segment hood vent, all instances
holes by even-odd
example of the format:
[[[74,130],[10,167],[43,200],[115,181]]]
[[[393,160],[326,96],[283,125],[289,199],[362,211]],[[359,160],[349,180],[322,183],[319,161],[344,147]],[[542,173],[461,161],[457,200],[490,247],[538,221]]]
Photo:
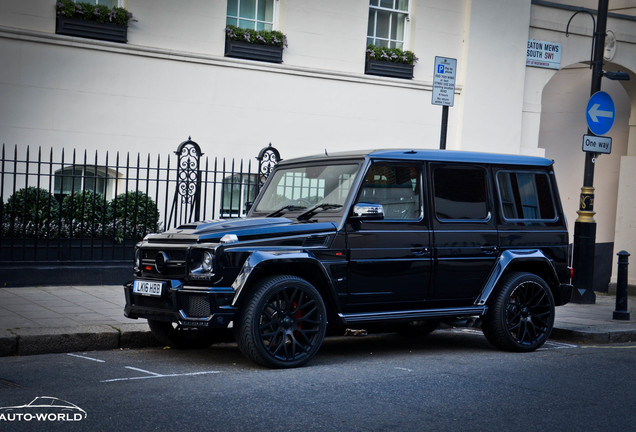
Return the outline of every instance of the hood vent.
[[[315,247],[326,246],[327,242],[329,238],[328,236],[311,236],[304,240],[303,246],[308,247]]]

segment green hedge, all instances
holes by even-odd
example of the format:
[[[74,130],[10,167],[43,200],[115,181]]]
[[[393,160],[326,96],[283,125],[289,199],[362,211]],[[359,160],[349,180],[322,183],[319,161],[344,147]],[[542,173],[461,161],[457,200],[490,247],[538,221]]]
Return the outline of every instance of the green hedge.
[[[45,189],[30,187],[15,192],[8,200],[6,204],[0,203],[1,221],[0,236],[7,238],[107,238],[120,242],[126,239],[141,239],[145,234],[160,231],[158,206],[151,197],[141,192],[130,191],[119,195],[110,201],[106,201],[102,195],[90,191],[78,192],[65,196],[60,207],[56,198]]]

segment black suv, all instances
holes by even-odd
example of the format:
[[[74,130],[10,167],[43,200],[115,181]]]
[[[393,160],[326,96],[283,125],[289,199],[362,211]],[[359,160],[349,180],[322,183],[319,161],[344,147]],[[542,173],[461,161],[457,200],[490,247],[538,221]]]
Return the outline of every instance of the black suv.
[[[153,333],[162,343],[176,347],[205,347],[232,330],[241,353],[258,363],[270,367],[295,367],[305,364],[319,350],[328,328],[336,330],[387,325],[409,332],[427,333],[434,330],[442,320],[480,316],[484,334],[493,345],[510,351],[532,351],[543,345],[552,331],[556,306],[568,303],[571,293],[567,227],[559,197],[551,160],[533,157],[433,150],[385,150],[300,158],[281,162],[270,176],[245,219],[196,222],[159,234],[148,235],[135,249],[134,280],[125,286],[125,315],[130,318],[146,318]]]

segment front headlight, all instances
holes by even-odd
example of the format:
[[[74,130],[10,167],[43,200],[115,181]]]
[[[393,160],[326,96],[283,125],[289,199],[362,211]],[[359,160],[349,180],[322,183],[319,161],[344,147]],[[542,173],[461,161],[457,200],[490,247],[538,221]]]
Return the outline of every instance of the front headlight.
[[[138,246],[135,247],[134,258],[134,263],[135,269],[136,271],[140,271],[142,267],[142,259],[141,248]]]
[[[209,273],[213,271],[213,256],[211,252],[206,250],[203,254],[203,256],[201,264],[201,268],[203,272]]]
[[[190,250],[189,269],[189,275],[190,279],[199,280],[210,280],[214,275],[214,254],[212,250],[194,248]]]

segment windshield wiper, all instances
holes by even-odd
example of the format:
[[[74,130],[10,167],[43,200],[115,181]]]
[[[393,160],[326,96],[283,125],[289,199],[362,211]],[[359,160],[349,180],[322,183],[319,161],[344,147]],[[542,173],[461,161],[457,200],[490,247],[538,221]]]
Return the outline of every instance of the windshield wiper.
[[[288,211],[298,211],[306,209],[306,207],[304,206],[292,205],[286,205],[275,211],[265,216],[268,217],[276,217],[280,216],[284,214]]]
[[[310,218],[316,214],[321,211],[339,208],[343,205],[337,204],[321,203],[311,208],[305,212],[297,216],[297,220],[306,220]]]

